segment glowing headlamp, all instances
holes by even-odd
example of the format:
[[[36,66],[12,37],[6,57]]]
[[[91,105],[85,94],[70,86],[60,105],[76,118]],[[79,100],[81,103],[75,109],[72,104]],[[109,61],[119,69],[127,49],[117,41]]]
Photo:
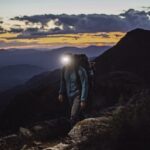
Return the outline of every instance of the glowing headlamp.
[[[63,55],[61,58],[61,62],[64,66],[65,65],[71,64],[72,61],[71,56],[67,55]]]

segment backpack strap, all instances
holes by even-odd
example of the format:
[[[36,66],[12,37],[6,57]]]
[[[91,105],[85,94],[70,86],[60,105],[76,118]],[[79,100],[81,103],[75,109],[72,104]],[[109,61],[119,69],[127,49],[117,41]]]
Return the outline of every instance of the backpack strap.
[[[61,71],[61,81],[64,81],[65,80],[64,76],[65,72],[65,67],[63,67]]]
[[[65,72],[66,68],[64,66],[61,71],[61,77],[60,78],[61,82],[65,83],[64,84],[65,92],[66,95],[66,85],[65,76]]]
[[[80,91],[82,88],[79,72],[79,67],[77,67],[75,68],[75,72],[77,79],[77,85]]]

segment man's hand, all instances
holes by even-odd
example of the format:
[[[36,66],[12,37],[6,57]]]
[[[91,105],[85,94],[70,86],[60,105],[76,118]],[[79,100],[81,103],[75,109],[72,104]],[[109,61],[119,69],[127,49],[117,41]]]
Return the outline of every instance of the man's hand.
[[[64,96],[61,94],[60,93],[58,98],[59,102],[61,102],[61,104],[64,100]]]
[[[86,108],[86,102],[85,101],[81,101],[80,106],[82,110]]]

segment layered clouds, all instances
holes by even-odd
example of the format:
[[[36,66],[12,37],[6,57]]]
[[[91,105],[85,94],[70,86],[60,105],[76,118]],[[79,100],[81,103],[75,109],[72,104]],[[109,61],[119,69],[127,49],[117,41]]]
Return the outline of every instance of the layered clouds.
[[[143,11],[139,11],[132,9],[131,9],[119,15],[122,16],[124,20],[126,23],[126,30],[131,30],[135,28],[141,28],[150,30],[150,10],[149,12]]]
[[[15,36],[8,36],[5,39],[0,37],[1,42],[6,43],[13,42],[17,42],[12,40],[18,40],[21,44],[25,42],[32,43],[42,42],[48,44],[46,43],[56,42],[56,44],[62,43],[63,45],[67,45],[68,42],[73,43],[78,43],[80,46],[80,42],[84,44],[90,41],[93,39],[97,42],[92,45],[99,43],[99,45],[108,41],[109,41],[111,46],[116,43],[122,36],[124,34],[120,34],[136,28],[141,28],[150,30],[150,14],[149,7],[145,7],[142,11],[130,9],[118,15],[98,14],[88,14],[72,15],[62,14],[58,15],[50,14],[41,15],[27,16],[16,17],[6,20],[0,19],[0,33],[15,34]],[[112,34],[113,32],[113,38],[116,40],[112,40]],[[85,38],[85,35],[90,36]],[[82,38],[82,42],[80,41],[78,41]],[[61,38],[62,42],[59,41]],[[91,44],[93,43],[88,43]]]
[[[93,14],[85,15],[87,14],[73,15],[69,15],[65,14],[57,15],[49,14],[51,15],[40,15],[30,16],[16,17],[11,19],[11,21],[17,21],[25,25],[16,26],[10,29],[10,32],[18,32],[23,30],[22,37],[31,34],[31,36],[38,35],[56,34],[81,33],[105,32],[113,32],[117,31],[122,32],[126,32],[135,28],[139,28],[150,29],[150,12],[148,11],[140,11],[132,9],[130,9],[119,15],[115,15],[97,14]]]

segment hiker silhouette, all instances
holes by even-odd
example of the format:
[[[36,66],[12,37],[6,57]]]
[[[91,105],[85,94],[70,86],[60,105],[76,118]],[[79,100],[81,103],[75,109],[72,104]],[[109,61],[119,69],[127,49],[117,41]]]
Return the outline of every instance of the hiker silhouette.
[[[59,94],[59,100],[62,104],[67,98],[69,102],[70,114],[70,120],[72,125],[73,125],[79,121],[84,118],[84,113],[85,113],[88,106],[89,99],[91,94],[90,93],[93,85],[93,81],[94,73],[93,65],[89,63],[88,58],[85,54],[72,54],[68,53],[70,54],[65,54],[62,58],[62,62],[64,63],[64,67],[62,69],[61,74],[61,78]]]

